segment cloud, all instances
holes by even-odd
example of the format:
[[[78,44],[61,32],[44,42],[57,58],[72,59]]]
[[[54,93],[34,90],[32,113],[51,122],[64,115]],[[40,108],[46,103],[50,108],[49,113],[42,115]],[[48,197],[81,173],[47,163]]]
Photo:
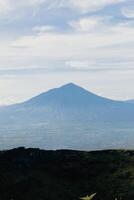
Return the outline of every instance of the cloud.
[[[69,68],[70,66],[70,70],[79,71],[84,71],[82,72],[86,71],[88,72],[95,71],[127,71],[132,70],[130,71],[134,70],[134,60],[130,61],[129,60],[125,60],[125,59],[121,61],[119,60],[110,60],[110,59],[106,61],[107,60],[103,60],[99,59],[101,60],[91,60],[93,61],[87,60],[88,61],[84,60],[80,60],[74,61],[76,60],[71,61],[67,61],[66,64]]]
[[[129,7],[131,6],[122,8],[122,13],[125,17],[130,18],[134,18],[134,4],[133,6]]]
[[[96,11],[102,9],[106,6],[108,6],[116,4],[127,1],[125,0],[81,0],[67,0],[69,1],[63,0],[25,0],[21,1],[15,0],[0,0],[0,18],[6,18],[11,20],[21,18],[19,17],[24,17],[28,15],[29,17],[33,17],[37,15],[40,11],[41,9],[50,10],[56,10],[64,8],[67,8],[74,11],[74,10],[81,13],[86,13]]]
[[[49,32],[34,33],[21,37],[20,37],[4,46],[1,45],[0,49],[1,53],[0,62],[0,69],[2,66],[6,67],[13,66],[17,67],[30,66],[47,66],[52,67],[56,69],[60,67],[65,68],[66,66],[66,62],[71,61],[72,66],[78,68],[84,69],[87,66],[91,66],[95,68],[105,68],[112,67],[111,62],[114,68],[122,66],[123,61],[126,68],[130,68],[130,60],[132,64],[134,60],[133,56],[134,52],[134,43],[133,38],[134,32],[134,28],[126,24],[120,24],[111,26],[104,24],[102,29],[100,28],[90,31],[90,27],[86,28],[86,32],[73,30],[69,32],[55,32],[57,31]]]
[[[25,0],[21,1],[15,0],[0,0],[0,18],[6,18],[12,20],[18,18],[24,17],[28,15],[32,17],[39,13],[40,9],[42,6],[46,9],[50,9],[51,8],[58,3],[57,2],[56,0]]]
[[[56,28],[56,27],[48,25],[43,25],[45,26],[36,26],[32,28],[34,29],[32,29],[35,33],[42,34],[46,32],[53,32]]]
[[[95,65],[96,63],[92,61],[93,62],[87,61],[82,60],[84,61],[82,61],[78,60],[76,61],[67,61],[65,64],[71,68],[71,69],[82,70],[92,69]]]
[[[0,16],[3,16],[4,14],[4,16],[8,14],[12,9],[12,8],[7,0],[2,1],[2,0],[0,2]]]
[[[104,24],[103,20],[105,20],[101,17],[84,17],[77,21],[71,21],[69,24],[73,29],[79,32],[88,32],[96,29],[97,28],[103,28],[101,27],[105,25]]]
[[[117,4],[125,1],[127,0],[68,0],[68,2],[64,4],[67,6],[72,9],[74,9],[82,13],[86,13],[96,11],[101,9],[105,7],[106,6],[112,5],[113,4]]]

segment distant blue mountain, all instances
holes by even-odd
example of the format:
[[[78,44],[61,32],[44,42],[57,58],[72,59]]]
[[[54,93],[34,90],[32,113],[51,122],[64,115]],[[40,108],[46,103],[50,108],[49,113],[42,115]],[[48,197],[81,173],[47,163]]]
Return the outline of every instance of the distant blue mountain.
[[[87,106],[90,104],[94,105],[95,104],[112,103],[113,101],[96,95],[76,85],[72,83],[69,83],[59,88],[53,89],[38,96],[33,98],[28,101],[24,103],[25,105],[36,106],[42,106],[49,105],[47,104],[54,106],[52,105],[67,106],[74,106],[74,107],[78,106],[83,107],[83,106]]]
[[[40,122],[48,121],[52,120],[52,124],[54,120],[58,120],[91,121],[118,121],[123,120],[127,121],[134,120],[134,106],[128,103],[120,101],[116,101],[101,97],[90,92],[72,83],[70,83],[58,88],[53,89],[41,94],[25,102],[18,104],[10,106],[5,107],[2,109],[0,109],[0,116],[1,120],[4,119],[7,121],[23,122],[27,123],[32,122]]]

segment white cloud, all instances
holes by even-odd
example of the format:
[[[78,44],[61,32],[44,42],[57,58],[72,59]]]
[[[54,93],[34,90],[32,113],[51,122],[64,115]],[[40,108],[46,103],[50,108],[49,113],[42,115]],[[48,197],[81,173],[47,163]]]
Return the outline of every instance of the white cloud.
[[[125,7],[122,9],[122,13],[125,17],[130,18],[134,18],[134,6],[130,6],[132,7]]]
[[[82,32],[86,32],[93,31],[97,28],[100,27],[98,28],[102,28],[102,26],[104,26],[103,20],[104,20],[103,18],[99,17],[87,17],[85,18],[81,18],[81,19],[77,21],[73,21],[68,24],[74,29],[74,30]]]
[[[4,0],[4,1],[1,0],[0,3],[0,15],[7,15],[9,11],[10,12],[12,9],[12,8],[8,1]]]
[[[56,29],[55,28],[54,26],[45,25],[43,26],[37,26],[33,27],[33,31],[35,31],[37,33],[41,34],[47,32],[52,32]]]
[[[101,30],[95,29],[90,32],[75,32],[77,31],[67,33],[51,32],[42,32],[41,34],[37,34],[33,33],[33,35],[21,37],[9,43],[5,46],[1,45],[0,50],[1,54],[0,61],[0,67],[5,66],[9,67],[14,66],[18,67],[19,66],[46,66],[46,63],[49,63],[49,65],[58,67],[53,63],[60,62],[64,69],[64,64],[66,61],[70,61],[74,64],[82,68],[83,61],[88,63],[84,64],[89,66],[93,63],[95,68],[96,66],[101,68],[103,64],[107,63],[107,67],[109,66],[109,62],[113,64],[113,70],[116,65],[121,66],[121,62],[129,63],[133,63],[134,45],[133,41],[134,29],[126,24],[122,24],[111,27],[107,26]],[[126,64],[126,68],[131,67]],[[110,68],[112,67],[110,64]]]
[[[71,68],[74,69],[78,70],[76,69],[81,70],[82,68],[82,70],[86,69],[84,70],[90,69],[94,69],[94,65],[95,67],[96,63],[92,61],[91,62],[89,61],[82,60],[79,60],[75,61],[67,61],[65,64]]]

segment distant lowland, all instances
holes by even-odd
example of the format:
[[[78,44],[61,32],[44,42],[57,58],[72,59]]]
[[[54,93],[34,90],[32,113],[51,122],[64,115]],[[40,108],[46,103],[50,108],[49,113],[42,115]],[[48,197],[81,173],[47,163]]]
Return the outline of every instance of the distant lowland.
[[[85,150],[120,149],[134,149],[134,100],[126,101],[117,101],[105,98],[94,94],[72,83],[70,83],[58,88],[52,89],[33,98],[25,102],[9,106],[0,106],[0,149],[8,149],[20,146],[33,147],[45,149],[64,149]]]

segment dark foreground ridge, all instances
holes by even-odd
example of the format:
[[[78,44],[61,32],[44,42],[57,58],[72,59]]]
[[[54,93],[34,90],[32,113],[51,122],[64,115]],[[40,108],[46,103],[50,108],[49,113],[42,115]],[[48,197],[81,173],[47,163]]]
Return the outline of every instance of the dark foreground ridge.
[[[115,200],[116,197],[123,200],[130,200],[134,199],[134,151],[115,151],[111,150],[107,151],[85,152],[63,150],[55,151],[48,151],[36,149],[31,149],[19,148],[13,150],[0,152],[0,200],[76,200],[88,194],[92,194],[98,192],[94,200]]]

